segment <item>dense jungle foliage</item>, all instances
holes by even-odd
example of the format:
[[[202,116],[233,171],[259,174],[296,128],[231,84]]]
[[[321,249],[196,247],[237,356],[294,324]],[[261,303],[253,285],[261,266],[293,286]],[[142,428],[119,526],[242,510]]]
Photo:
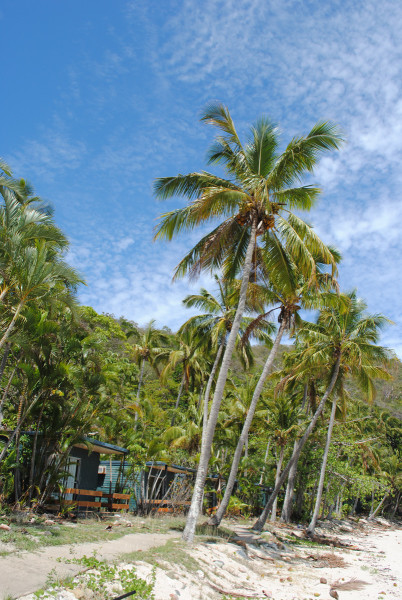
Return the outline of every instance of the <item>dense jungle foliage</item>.
[[[192,314],[177,333],[151,322],[143,327],[125,318],[101,313],[77,303],[76,292],[83,279],[65,261],[68,243],[49,210],[24,181],[16,181],[3,162],[0,174],[0,325],[0,501],[3,506],[30,505],[40,509],[63,481],[65,464],[71,447],[88,435],[129,449],[129,462],[140,468],[148,459],[198,467],[206,427],[211,418],[211,397],[235,321],[245,282],[238,264],[211,256],[200,266],[201,247],[183,259],[179,270],[207,268],[215,273],[214,285],[182,300]],[[260,514],[262,490],[271,491],[278,484],[282,491],[269,509],[272,518],[308,520],[314,512],[327,515],[361,512],[397,515],[402,491],[401,461],[402,453],[402,365],[392,352],[378,345],[380,329],[388,323],[382,315],[368,315],[364,302],[353,293],[343,294],[337,289],[336,272],[340,257],[335,249],[324,246],[304,223],[291,216],[280,224],[285,241],[265,238],[265,246],[254,247],[254,262],[246,279],[247,289],[234,342],[234,355],[225,383],[210,449],[209,472],[219,473],[225,482],[233,476],[237,481],[227,500],[229,514]],[[253,208],[243,206],[230,227],[250,227],[257,240]],[[186,181],[187,194],[205,193],[207,183]],[[167,196],[184,183],[170,180],[158,184]],[[316,192],[307,186],[296,194],[300,203]],[[177,215],[165,215],[164,227],[177,226]],[[269,217],[258,214],[268,233],[274,229]],[[298,451],[299,455],[288,473],[282,468]],[[247,429],[243,428],[253,402],[255,414]],[[279,345],[285,330],[292,339],[292,345]],[[236,252],[245,260],[247,239]],[[310,315],[305,321],[298,315],[301,307]],[[295,250],[295,232],[303,241]],[[270,207],[276,220],[280,205]],[[235,452],[239,455],[239,467],[233,468]],[[288,482],[285,501],[282,473]],[[219,152],[229,152],[221,138]],[[325,393],[332,401],[324,405]],[[224,185],[215,178],[214,187]]]

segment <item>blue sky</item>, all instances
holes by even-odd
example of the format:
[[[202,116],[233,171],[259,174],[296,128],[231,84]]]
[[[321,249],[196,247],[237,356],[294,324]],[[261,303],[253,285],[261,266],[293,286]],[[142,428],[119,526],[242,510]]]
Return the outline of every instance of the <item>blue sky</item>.
[[[365,1],[209,0],[83,1],[71,0],[3,0],[0,10],[2,57],[2,132],[0,152],[17,175],[32,181],[38,194],[53,203],[57,221],[71,239],[70,261],[83,273],[88,285],[80,292],[80,300],[100,311],[123,315],[143,325],[152,318],[175,329],[188,315],[179,303],[187,293],[209,283],[207,275],[191,287],[186,280],[171,285],[172,269],[199,234],[178,238],[173,243],[152,243],[152,230],[158,215],[181,204],[181,200],[158,203],[152,196],[153,178],[205,168],[205,153],[214,131],[199,122],[200,109],[213,99],[228,105],[241,133],[263,113],[281,125],[284,143],[295,134],[306,133],[317,120],[329,119],[339,123],[348,142],[341,151],[322,160],[313,180],[324,190],[318,206],[307,217],[324,240],[337,246],[344,256],[339,276],[343,289],[357,288],[372,312],[381,312],[397,323],[385,332],[383,342],[402,354],[401,260],[402,246],[401,160],[402,140],[402,4],[398,1]]]

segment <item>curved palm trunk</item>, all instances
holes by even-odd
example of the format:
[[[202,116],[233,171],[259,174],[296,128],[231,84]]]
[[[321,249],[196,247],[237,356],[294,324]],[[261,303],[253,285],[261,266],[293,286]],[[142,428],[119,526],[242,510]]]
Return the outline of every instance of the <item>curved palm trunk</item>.
[[[210,458],[213,439],[221,403],[238,332],[245,307],[247,291],[252,264],[252,259],[256,241],[256,223],[254,218],[252,223],[250,237],[245,259],[241,286],[239,298],[239,302],[224,354],[216,385],[206,431],[201,449],[200,459],[190,508],[187,518],[186,524],[183,534],[183,539],[189,542],[193,541],[197,520],[200,510],[205,482]]]
[[[22,309],[24,305],[24,301],[21,301],[17,307],[17,308],[12,319],[3,336],[0,341],[0,349],[5,345],[7,341],[9,336],[14,328],[15,324]]]
[[[176,416],[176,412],[178,408],[180,400],[183,390],[185,382],[185,372],[183,372],[183,374],[175,405],[175,412],[173,415],[171,422],[171,426],[173,427],[175,422]]]
[[[281,339],[286,327],[284,318],[280,325],[275,341],[267,359],[253,394],[252,399],[234,455],[230,473],[228,479],[223,499],[215,515],[211,516],[208,524],[215,525],[219,525],[228,507],[231,495],[234,487],[243,449],[247,439],[256,408],[264,386],[266,379],[269,374],[273,364],[274,359],[279,348]]]
[[[293,455],[286,466],[265,507],[262,513],[255,523],[252,529],[261,532],[265,524],[274,502],[282,486],[289,474],[291,467],[299,458],[302,450],[308,438],[316,425],[318,419],[322,413],[327,400],[332,391],[338,377],[341,357],[339,356],[335,362],[330,382],[326,391],[323,396],[319,405],[302,438],[298,442],[298,446],[297,450]]]
[[[277,465],[277,468],[275,480],[275,485],[277,485],[279,481],[280,477],[283,460],[284,454],[284,446],[281,446],[281,448],[279,458]],[[270,519],[272,523],[276,521],[277,503],[278,497],[275,498],[272,508],[271,517]]]
[[[326,468],[330,446],[333,428],[335,420],[336,406],[336,398],[334,397],[332,402],[332,406],[330,419],[327,434],[326,442],[321,469],[319,482],[318,486],[315,506],[312,518],[310,523],[307,529],[307,534],[313,534],[316,526],[319,514],[320,509],[325,477]]]

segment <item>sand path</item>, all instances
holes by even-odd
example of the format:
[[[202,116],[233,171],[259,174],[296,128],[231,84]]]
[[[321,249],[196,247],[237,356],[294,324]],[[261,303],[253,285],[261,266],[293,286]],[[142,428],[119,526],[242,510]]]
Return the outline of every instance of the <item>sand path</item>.
[[[81,558],[85,555],[90,556],[96,552],[98,559],[113,560],[123,553],[127,553],[139,550],[147,550],[153,547],[160,546],[173,537],[178,537],[179,533],[158,534],[146,533],[135,533],[126,535],[118,539],[107,541],[45,547],[40,549],[36,552],[23,552],[0,558],[0,598],[3,599],[8,596],[15,598],[31,593],[45,586],[49,577],[65,578],[76,574],[84,568],[80,565],[66,563],[57,559]]]

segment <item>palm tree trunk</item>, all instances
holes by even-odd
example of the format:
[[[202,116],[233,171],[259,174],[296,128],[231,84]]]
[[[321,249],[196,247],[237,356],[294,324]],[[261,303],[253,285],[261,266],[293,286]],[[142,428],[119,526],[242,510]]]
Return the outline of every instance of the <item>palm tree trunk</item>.
[[[396,500],[394,507],[392,511],[392,517],[394,518],[396,514],[399,507],[399,504],[402,493],[400,492],[398,492]]]
[[[354,515],[355,515],[359,499],[359,494],[357,494],[355,498],[351,513],[349,514]]]
[[[242,280],[239,297],[239,302],[224,354],[216,385],[206,431],[201,449],[200,458],[190,509],[188,514],[185,528],[183,532],[183,539],[188,542],[192,542],[194,537],[196,525],[200,509],[207,472],[210,458],[214,434],[218,417],[219,411],[230,366],[237,336],[240,326],[246,303],[246,298],[252,264],[253,255],[256,242],[256,221],[254,217],[252,223],[249,242],[244,263]]]
[[[256,408],[262,392],[266,379],[270,372],[276,355],[280,345],[280,342],[286,327],[285,319],[283,319],[278,330],[275,341],[269,354],[253,394],[252,400],[250,404],[240,437],[235,451],[230,472],[227,483],[224,496],[216,514],[211,516],[209,522],[210,525],[219,525],[227,509],[235,483],[243,449],[245,443],[249,432]]]
[[[33,444],[32,449],[31,461],[29,477],[29,501],[31,501],[33,492],[33,483],[35,470],[36,456],[37,444],[40,426],[46,402],[45,398],[40,409],[40,414],[39,414],[35,432]]]
[[[145,359],[143,357],[141,364],[140,376],[138,385],[136,397],[138,401],[140,397],[140,392],[141,390],[144,372],[145,363]]]
[[[226,342],[226,338],[224,338],[221,343],[218,349],[210,375],[207,384],[204,397],[204,413],[203,420],[202,439],[201,448],[204,443],[204,438],[207,430],[209,401],[212,386],[219,364]]]
[[[293,455],[286,466],[265,507],[262,513],[255,523],[253,529],[261,532],[264,526],[269,514],[272,509],[273,503],[289,473],[291,466],[297,461],[306,442],[314,428],[319,418],[323,411],[326,402],[332,391],[337,379],[339,372],[341,356],[339,355],[334,365],[331,379],[326,391],[323,396],[318,407],[303,436],[298,442],[298,446],[297,450]]]
[[[285,447],[281,446],[279,458],[277,465],[276,475],[275,480],[275,484],[276,486],[278,482],[280,477],[283,460]],[[270,519],[272,523],[276,521],[277,503],[278,497],[275,498],[272,508],[271,517]]]
[[[3,336],[0,341],[0,349],[5,345],[15,325],[17,319],[24,305],[24,301],[21,301],[17,307],[17,308],[12,319]]]
[[[6,366],[11,347],[11,343],[7,342],[5,346],[5,347],[2,359],[0,365],[0,380],[1,380]]]
[[[263,466],[259,483],[259,485],[262,485],[263,483],[263,478],[265,473],[266,465],[268,458],[269,453],[270,445],[271,440],[268,440],[264,457],[264,462]]]
[[[197,406],[197,412],[198,412],[201,406],[202,401],[203,397],[203,387],[204,386],[200,385],[200,389],[199,394]]]
[[[291,510],[293,499],[294,489],[297,471],[297,465],[298,461],[296,459],[289,470],[288,481],[286,489],[285,497],[280,520],[283,522],[289,522],[291,518]],[[292,458],[297,453],[298,445],[298,440],[295,440],[293,449]]]
[[[180,400],[183,390],[185,382],[185,371],[183,371],[183,375],[181,381],[180,387],[178,393],[178,394],[175,405],[175,411],[172,418],[171,422],[171,426],[173,427],[175,422],[176,414],[176,412],[178,408]]]
[[[11,374],[6,387],[3,394],[2,398],[0,402],[0,429],[2,424],[3,416],[2,409],[7,398],[9,390],[11,386],[12,380],[14,376],[17,369],[17,365]]]
[[[332,402],[332,406],[330,419],[328,428],[326,441],[320,475],[314,511],[311,521],[307,529],[307,534],[312,535],[314,532],[318,518],[320,509],[325,477],[326,468],[330,446],[333,428],[335,420],[336,406],[336,397],[334,397]]]
[[[287,485],[286,489],[284,502],[281,515],[280,522],[290,522],[291,518],[293,499],[294,489],[297,471],[298,459],[292,465],[289,472]],[[307,401],[308,385],[304,384],[304,389],[302,405],[302,410],[304,409]],[[297,439],[295,439],[294,446],[292,456],[297,452]]]
[[[368,519],[368,520],[372,520],[376,516],[389,494],[389,492],[387,492],[382,499],[375,510],[371,513]]]
[[[145,360],[143,357],[141,364],[140,376],[137,391],[136,397],[137,401],[137,409],[139,406],[140,392],[141,390],[143,378],[145,364]],[[137,428],[138,414],[137,410],[134,415],[134,419],[135,423],[134,430],[138,429]]]

